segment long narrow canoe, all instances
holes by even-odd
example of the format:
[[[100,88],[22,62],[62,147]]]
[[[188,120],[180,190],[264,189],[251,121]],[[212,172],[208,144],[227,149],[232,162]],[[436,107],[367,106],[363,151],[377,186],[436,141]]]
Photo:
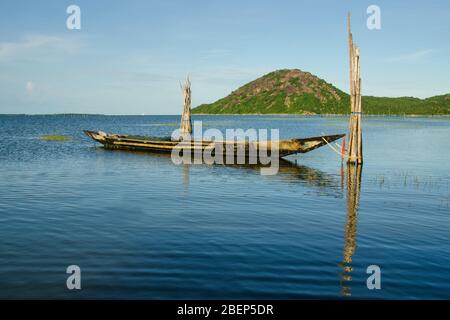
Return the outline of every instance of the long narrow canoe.
[[[270,153],[274,144],[273,141],[203,141],[195,140],[187,142],[185,141],[172,141],[170,137],[166,138],[144,137],[119,134],[109,134],[99,131],[93,131],[85,130],[84,133],[94,140],[102,144],[106,149],[117,149],[139,151],[161,152],[170,153],[175,148],[196,152],[200,151],[219,152],[225,153],[231,150],[236,154],[240,151],[245,150],[245,156],[249,156],[251,150],[257,150],[262,149],[266,150]],[[338,134],[334,135],[329,135],[305,138],[298,138],[278,141],[278,154],[280,158],[293,154],[308,152],[332,142],[345,136],[345,134]]]

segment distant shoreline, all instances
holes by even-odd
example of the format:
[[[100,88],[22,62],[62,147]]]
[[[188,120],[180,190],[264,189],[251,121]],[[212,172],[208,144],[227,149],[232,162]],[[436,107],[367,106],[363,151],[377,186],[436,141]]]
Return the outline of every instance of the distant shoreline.
[[[210,113],[193,113],[191,117],[200,116],[281,116],[288,117],[286,116],[303,117],[347,117],[351,114],[307,114],[309,115],[301,114],[288,114],[276,113],[272,114],[252,113],[228,114],[220,113],[216,114]],[[153,116],[157,117],[166,116],[181,116],[176,114],[169,114],[165,115],[157,114],[154,115],[150,114],[143,115],[131,114],[126,115],[124,114],[70,114],[60,113],[58,114],[0,114],[0,115],[5,117],[10,116],[27,116],[31,117],[36,116],[56,116],[79,117],[101,116],[108,117],[115,117],[119,116],[130,117],[140,117]],[[363,117],[408,117],[415,118],[419,117],[428,118],[450,118],[450,114],[444,115],[431,115],[409,114],[402,115],[382,114],[363,114]]]
[[[351,114],[310,114],[306,115],[302,114],[282,114],[278,113],[274,114],[249,113],[243,114],[227,114],[219,113],[221,114],[203,113],[195,113],[191,115],[194,116],[200,115],[202,116],[206,115],[217,116],[287,116],[310,117],[347,117]],[[450,117],[450,114],[444,115],[430,115],[410,114],[400,115],[370,114],[363,114],[363,117]]]

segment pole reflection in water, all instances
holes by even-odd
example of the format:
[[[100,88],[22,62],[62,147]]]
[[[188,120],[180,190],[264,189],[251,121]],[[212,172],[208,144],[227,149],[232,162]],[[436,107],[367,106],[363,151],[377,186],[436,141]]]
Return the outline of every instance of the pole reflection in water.
[[[342,269],[340,282],[341,286],[341,296],[351,296],[351,284],[353,267],[352,266],[352,259],[356,248],[357,226],[358,212],[360,193],[361,182],[362,166],[358,165],[348,164],[347,167],[346,177],[347,197],[347,215],[344,236],[343,261],[339,264]]]
[[[183,168],[182,172],[183,174],[183,183],[184,189],[186,192],[189,188],[189,177],[190,171],[189,173],[190,167],[188,164],[182,164]]]

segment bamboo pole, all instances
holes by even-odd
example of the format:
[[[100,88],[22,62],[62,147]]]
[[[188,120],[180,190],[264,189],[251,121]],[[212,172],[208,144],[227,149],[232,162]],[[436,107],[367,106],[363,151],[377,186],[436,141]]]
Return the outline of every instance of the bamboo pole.
[[[357,133],[359,124],[358,119],[359,102],[358,95],[360,90],[359,85],[359,81],[357,80],[359,77],[359,52],[358,48],[354,46],[353,49],[353,89],[354,87],[353,98],[352,116],[353,120],[352,137],[352,150],[351,157],[353,160],[357,159],[357,146],[358,142],[357,137]]]
[[[352,51],[353,45],[353,39],[351,31],[351,16],[349,11],[348,16],[348,43],[350,50],[349,49],[349,54],[350,74],[350,79],[352,80],[353,78],[353,70],[352,66],[353,62],[353,49]],[[350,81],[350,95],[354,94],[353,93],[353,82],[354,81]]]
[[[187,78],[183,84],[181,84],[182,94],[183,92],[184,104],[183,111],[181,119],[180,131],[180,135],[184,140],[192,134],[191,109],[191,83],[189,77],[187,77]]]
[[[362,101],[361,92],[359,92],[359,99],[358,118],[358,155],[357,162],[358,164],[362,164],[363,162],[362,143]],[[359,88],[361,88],[361,78],[359,78]]]
[[[351,109],[348,131],[348,163],[361,164],[363,159],[362,154],[362,140],[361,117],[362,110],[361,89],[360,64],[360,49],[354,45],[351,30],[350,12],[348,15],[348,36],[349,54],[350,76],[350,111]]]
[[[351,30],[351,15],[349,11],[348,16],[348,35],[349,57],[349,63],[350,69],[349,67],[350,77],[350,102],[351,110],[353,110],[353,94],[354,90],[353,83],[352,79],[353,79],[353,41]],[[348,130],[348,154],[350,154],[352,145],[352,140],[353,118],[351,113],[350,116]]]

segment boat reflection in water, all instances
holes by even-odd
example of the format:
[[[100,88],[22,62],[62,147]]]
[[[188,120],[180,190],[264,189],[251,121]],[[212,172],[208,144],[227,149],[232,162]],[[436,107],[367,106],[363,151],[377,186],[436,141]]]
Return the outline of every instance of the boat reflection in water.
[[[279,166],[278,171],[276,175],[269,175],[263,176],[270,179],[274,179],[290,183],[301,183],[309,186],[331,191],[334,197],[341,197],[342,193],[340,185],[340,179],[335,175],[330,174],[307,166],[301,165],[285,159],[277,159]],[[249,172],[259,173],[262,167],[269,167],[261,164],[208,164],[203,161],[199,163],[181,163],[182,171],[182,179],[184,188],[188,189],[190,181],[189,177],[191,167],[199,166],[224,166],[238,170],[245,170]],[[124,154],[139,154],[143,156],[150,156],[154,159],[159,159],[172,165],[171,154],[145,151],[128,151]],[[107,152],[120,152],[120,150],[110,150],[101,147],[97,149],[101,149]]]
[[[338,177],[334,175],[306,166],[295,163],[285,159],[278,159],[279,163],[278,171],[276,175],[265,175],[270,179],[274,179],[288,183],[301,183],[311,187],[322,189],[322,193],[326,190],[333,190],[332,193],[334,197],[340,197],[342,194]],[[238,170],[242,170],[254,172],[255,174],[259,173],[261,169],[265,165],[257,164],[213,164],[213,166],[224,166]],[[183,184],[186,189],[189,185],[189,175],[191,166],[202,165],[211,165],[203,162],[199,164],[182,163]],[[170,159],[170,155],[160,154],[154,154],[159,157]]]
[[[341,286],[341,296],[351,296],[351,292],[352,270],[353,272],[352,261],[356,248],[357,228],[358,212],[360,193],[362,169],[362,165],[357,165],[347,164],[346,181],[347,214],[344,235],[343,261],[339,264],[342,269],[340,282]]]

